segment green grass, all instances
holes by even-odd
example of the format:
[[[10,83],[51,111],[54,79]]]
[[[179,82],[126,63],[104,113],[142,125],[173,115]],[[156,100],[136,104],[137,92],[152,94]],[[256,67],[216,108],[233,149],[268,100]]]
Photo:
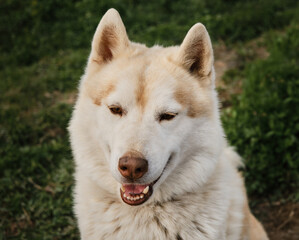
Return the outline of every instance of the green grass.
[[[60,52],[56,57],[46,57],[31,66],[23,67],[7,67],[1,71],[0,77],[6,81],[0,81],[1,91],[0,97],[1,103],[0,116],[1,120],[0,129],[0,177],[1,195],[0,222],[2,239],[5,235],[22,239],[75,239],[77,235],[74,219],[71,209],[72,205],[71,191],[73,183],[72,177],[73,165],[66,128],[71,114],[72,107],[65,98],[76,89],[80,76],[83,72],[87,51],[75,51]]]
[[[62,1],[55,0],[45,1],[22,1],[10,0],[0,2],[0,104],[0,217],[0,239],[78,239],[78,232],[72,211],[73,163],[66,129],[72,110],[72,103],[67,99],[74,95],[88,55],[92,35],[102,14],[110,7],[115,7],[120,11],[131,39],[151,45],[157,43],[166,45],[179,44],[191,26],[199,21],[206,25],[214,41],[222,40],[233,47],[236,43],[240,46],[263,33],[275,29],[281,31],[292,22],[298,22],[296,14],[299,10],[297,1],[287,0],[282,3],[278,0],[250,1],[191,0],[185,1],[123,1],[119,0],[105,1],[84,0]],[[249,74],[245,65],[232,76],[236,78]],[[270,34],[266,41],[270,45],[278,36]],[[279,58],[277,54],[276,60],[279,67]]]
[[[0,9],[4,12],[0,16],[0,21],[3,25],[0,29],[0,50],[3,54],[0,58],[0,67],[6,65],[7,62],[21,64],[32,64],[43,56],[56,55],[58,50],[88,48],[93,34],[101,16],[111,7],[118,9],[124,21],[131,39],[138,42],[145,42],[150,45],[157,43],[169,45],[181,43],[183,37],[188,29],[196,22],[201,22],[207,26],[213,40],[222,40],[228,43],[234,43],[240,41],[246,41],[256,37],[260,34],[274,28],[282,28],[298,15],[299,7],[297,0],[231,0],[227,1],[219,0],[187,0],[183,1],[161,0],[144,1],[136,0],[113,0],[109,1],[79,0],[61,1],[57,0],[39,1],[35,0],[27,1],[10,0],[0,2]]]

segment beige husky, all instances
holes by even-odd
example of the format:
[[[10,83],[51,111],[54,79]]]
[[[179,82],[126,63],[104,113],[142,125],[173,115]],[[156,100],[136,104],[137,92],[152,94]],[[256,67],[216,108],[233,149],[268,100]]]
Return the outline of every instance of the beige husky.
[[[82,239],[95,240],[105,239],[136,240],[161,240],[165,239],[184,240],[215,240],[268,239],[261,225],[250,212],[242,178],[237,170],[240,160],[237,154],[227,145],[219,117],[217,93],[215,91],[215,75],[213,65],[213,51],[208,33],[203,25],[198,23],[191,28],[180,46],[164,48],[160,46],[148,48],[144,45],[130,42],[127,36],[125,27],[117,11],[111,8],[103,17],[96,30],[92,43],[92,48],[85,73],[81,80],[78,98],[70,125],[71,142],[76,164],[75,210]]]

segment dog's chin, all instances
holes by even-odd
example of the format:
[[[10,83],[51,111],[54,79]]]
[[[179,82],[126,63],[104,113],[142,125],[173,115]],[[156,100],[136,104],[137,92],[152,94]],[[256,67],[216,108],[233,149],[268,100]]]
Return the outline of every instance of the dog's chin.
[[[147,184],[122,184],[122,185],[120,189],[120,194],[121,198],[125,203],[129,205],[134,206],[140,205],[146,202],[150,198],[153,193],[153,187],[159,180],[165,171],[165,170],[171,161],[173,157],[173,154],[171,154],[161,174],[156,180],[151,183]]]

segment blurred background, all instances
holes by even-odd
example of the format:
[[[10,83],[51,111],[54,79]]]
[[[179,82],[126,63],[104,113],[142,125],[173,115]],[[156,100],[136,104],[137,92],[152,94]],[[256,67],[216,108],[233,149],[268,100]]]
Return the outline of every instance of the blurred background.
[[[67,1],[55,0],[1,0],[0,5],[0,206],[0,239],[80,239],[72,211],[73,163],[68,138],[67,127],[76,97],[77,86],[84,69],[90,49],[90,43],[97,25],[102,16],[109,8],[114,7],[120,12],[131,40],[146,43],[148,47],[157,44],[166,46],[180,44],[189,28],[196,22],[202,22],[207,28],[214,44],[217,85],[221,102],[222,117],[228,140],[244,158],[246,166],[244,173],[252,210],[263,223],[271,239],[298,240],[299,232],[299,75],[299,2],[295,0],[191,0],[180,1],[162,0],[157,1],[127,0],[71,0]]]

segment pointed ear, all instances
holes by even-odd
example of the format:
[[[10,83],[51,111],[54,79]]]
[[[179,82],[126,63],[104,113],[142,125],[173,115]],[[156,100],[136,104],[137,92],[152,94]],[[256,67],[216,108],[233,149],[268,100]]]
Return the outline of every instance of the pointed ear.
[[[187,68],[190,73],[195,74],[201,77],[208,76],[211,74],[213,66],[213,53],[211,41],[208,33],[206,29],[203,24],[197,23],[189,30],[184,40],[179,49],[179,53],[178,60],[185,68]]]
[[[114,58],[124,49],[129,45],[129,39],[128,39],[125,27],[118,12],[114,9],[109,9],[102,18],[97,28],[92,41],[92,48],[90,58],[90,60],[100,64],[110,61]]]

